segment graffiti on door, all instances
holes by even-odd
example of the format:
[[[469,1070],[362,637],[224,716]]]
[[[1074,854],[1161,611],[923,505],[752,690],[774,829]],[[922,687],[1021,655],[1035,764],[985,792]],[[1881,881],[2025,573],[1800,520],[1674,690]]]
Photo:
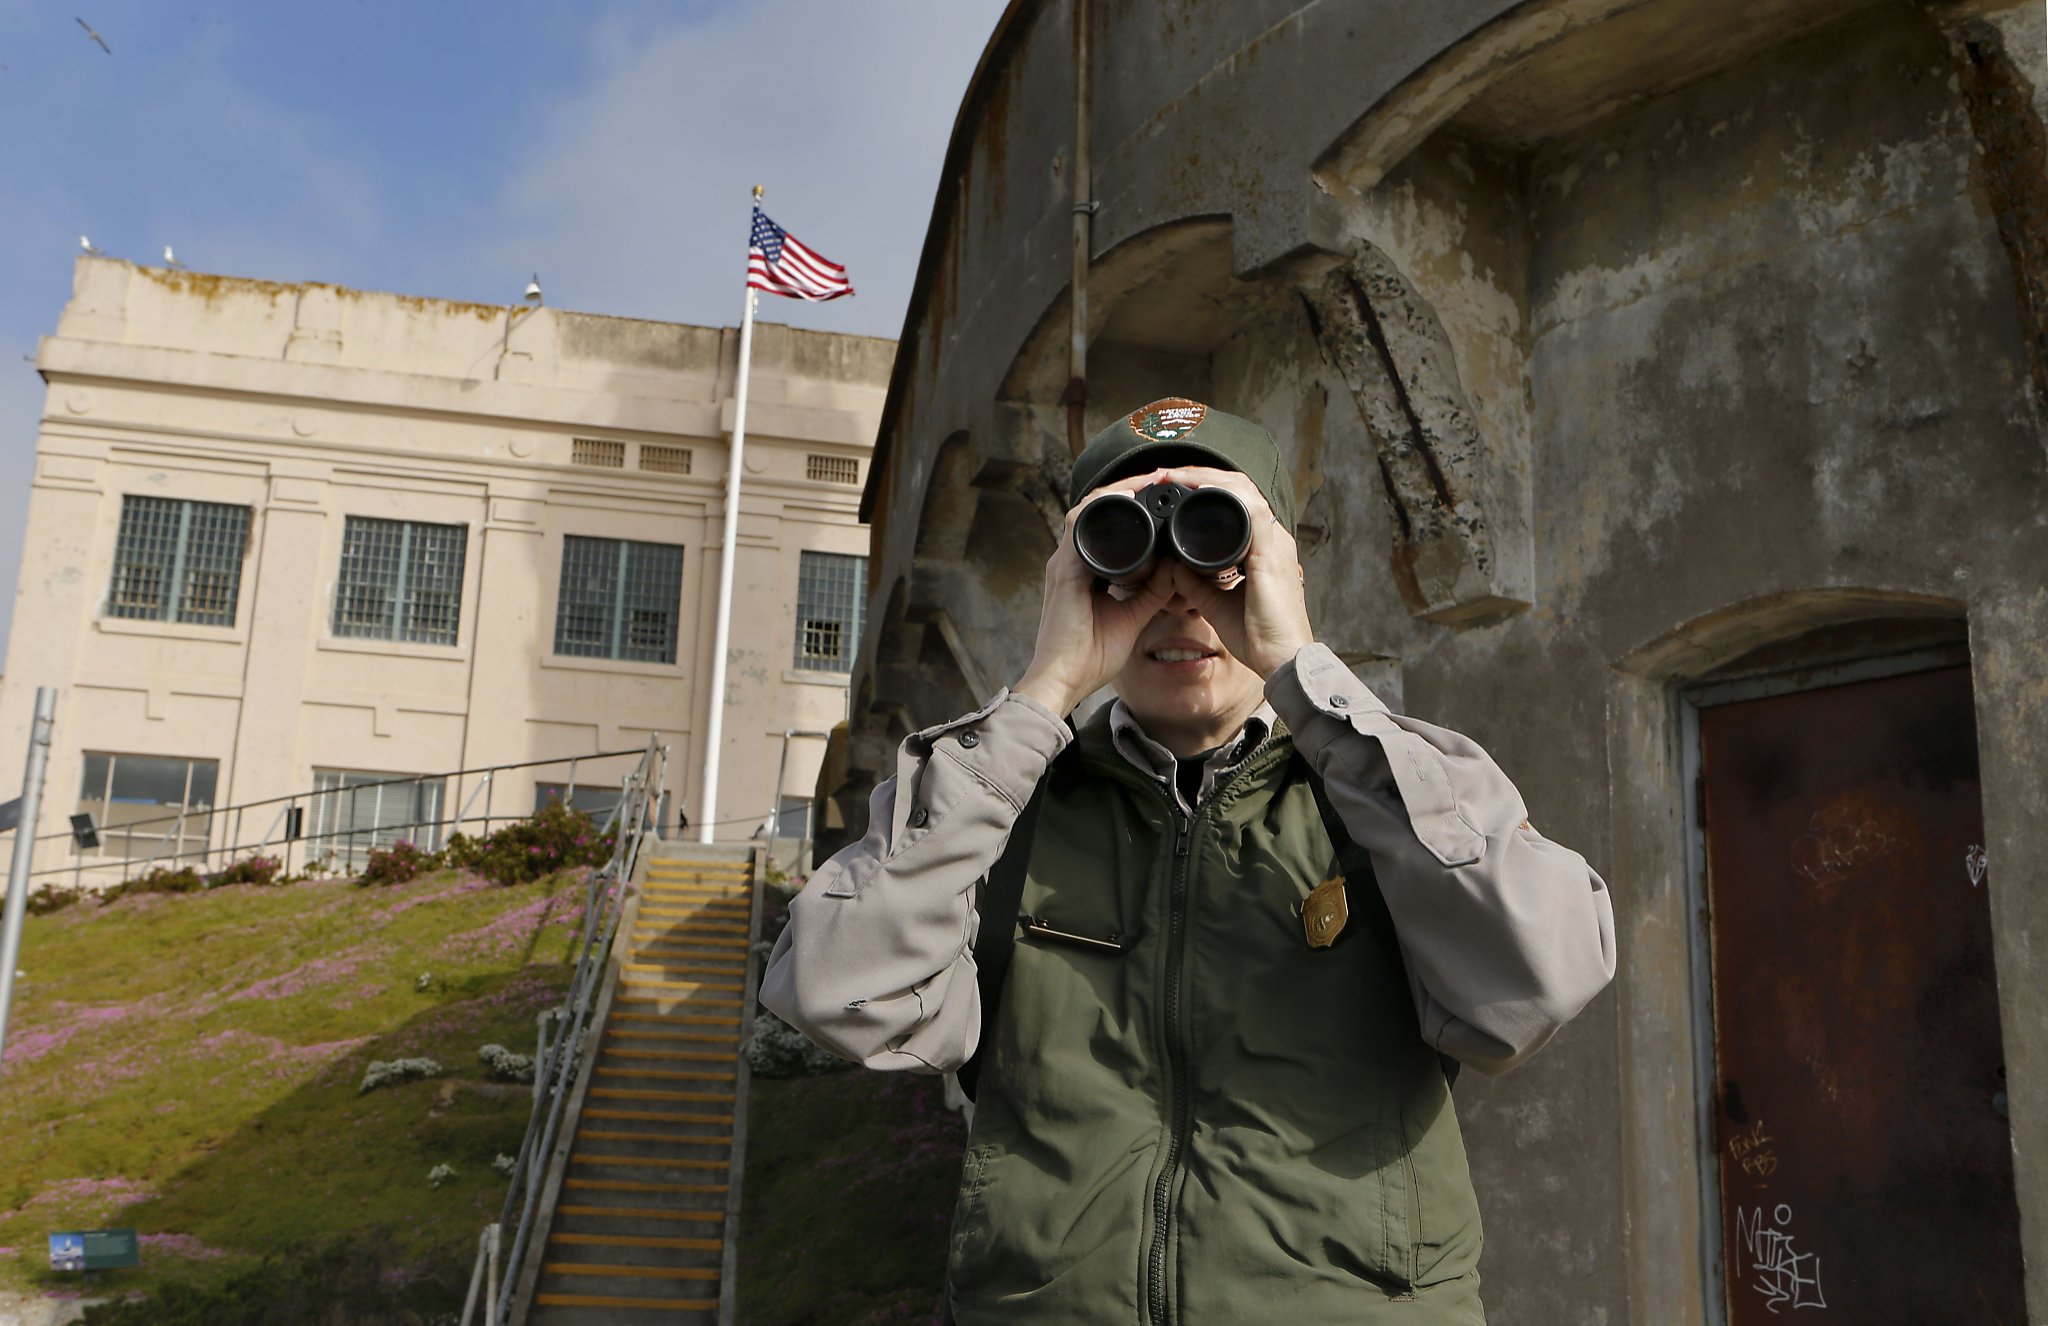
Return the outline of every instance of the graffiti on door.
[[[1748,1279],[1774,1314],[1782,1307],[1801,1308],[1825,1308],[1818,1255],[1799,1252],[1789,1228],[1794,1216],[1790,1205],[1780,1203],[1771,1210],[1767,1223],[1763,1206],[1737,1209],[1739,1277]]]

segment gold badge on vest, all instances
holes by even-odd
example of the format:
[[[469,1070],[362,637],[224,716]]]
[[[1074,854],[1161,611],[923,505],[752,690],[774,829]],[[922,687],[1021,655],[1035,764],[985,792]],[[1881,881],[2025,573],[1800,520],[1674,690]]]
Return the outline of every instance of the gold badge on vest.
[[[1332,945],[1344,929],[1349,919],[1348,901],[1343,876],[1333,876],[1323,882],[1308,894],[1301,906],[1301,915],[1306,941],[1311,948],[1326,948]]]

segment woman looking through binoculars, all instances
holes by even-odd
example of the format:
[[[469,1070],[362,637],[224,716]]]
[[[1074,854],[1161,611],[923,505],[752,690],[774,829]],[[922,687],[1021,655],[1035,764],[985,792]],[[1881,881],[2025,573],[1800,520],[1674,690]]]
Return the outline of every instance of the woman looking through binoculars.
[[[1047,569],[1035,653],[1022,678],[978,711],[912,735],[871,800],[868,833],[817,871],[796,900],[763,982],[762,1002],[831,1051],[876,1068],[956,1073],[977,1102],[952,1225],[947,1305],[959,1323],[1240,1323],[1479,1323],[1479,1221],[1448,1086],[1460,1062],[1494,1074],[1525,1060],[1613,977],[1615,932],[1606,886],[1578,854],[1539,835],[1506,774],[1469,738],[1388,710],[1312,632],[1294,536],[1295,497],[1277,446],[1255,423],[1175,397],[1145,406],[1098,435],[1075,462],[1067,521]],[[1210,535],[1232,510],[1212,493],[1233,499],[1245,522],[1236,571],[1191,565],[1224,556],[1176,516],[1206,506]],[[1107,684],[1116,695],[1075,731],[1065,716]],[[1111,537],[1082,557],[1076,527],[1099,517]]]

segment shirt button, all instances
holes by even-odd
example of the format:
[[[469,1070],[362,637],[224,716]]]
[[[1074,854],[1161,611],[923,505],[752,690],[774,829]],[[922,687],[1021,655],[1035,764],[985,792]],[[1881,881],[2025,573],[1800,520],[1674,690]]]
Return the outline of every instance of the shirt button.
[[[965,748],[972,748],[977,746],[979,741],[978,731],[970,728],[962,731],[959,735],[958,740],[960,745]]]
[[[1347,696],[1339,694],[1331,697],[1329,702],[1333,708],[1341,709],[1348,708],[1349,701]]]
[[[928,823],[929,815],[927,808],[920,807],[913,810],[909,817],[910,827],[921,828]]]

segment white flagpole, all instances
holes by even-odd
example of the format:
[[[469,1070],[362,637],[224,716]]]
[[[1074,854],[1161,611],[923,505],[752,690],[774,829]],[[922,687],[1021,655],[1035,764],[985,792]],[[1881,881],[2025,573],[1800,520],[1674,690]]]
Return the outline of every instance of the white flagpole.
[[[726,669],[729,646],[731,607],[743,466],[743,457],[752,339],[757,292],[748,286],[740,341],[734,420],[730,451],[710,692],[710,703],[700,801],[699,842],[707,844],[714,842],[723,718],[726,701]],[[757,185],[752,191],[756,208],[764,189]]]

